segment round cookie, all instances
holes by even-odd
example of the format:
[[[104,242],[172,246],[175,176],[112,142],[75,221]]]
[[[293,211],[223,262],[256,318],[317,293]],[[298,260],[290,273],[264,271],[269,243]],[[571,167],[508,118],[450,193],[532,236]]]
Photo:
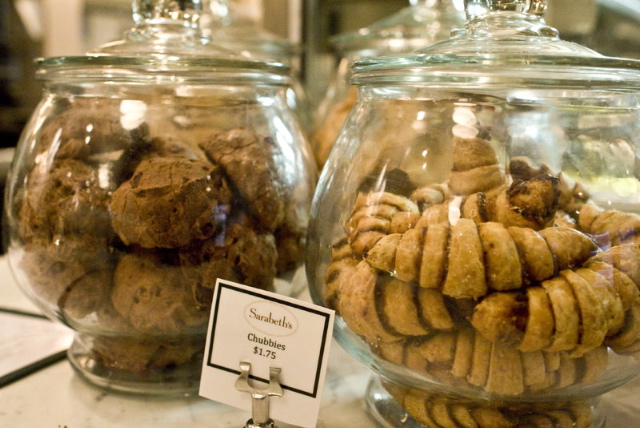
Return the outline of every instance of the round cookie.
[[[233,129],[227,132],[215,134],[198,145],[213,163],[221,167],[243,199],[249,212],[256,218],[261,226],[268,231],[274,231],[283,220],[285,216],[285,205],[286,185],[281,176],[281,172],[277,163],[282,155],[274,141],[269,138],[261,138],[253,132],[247,129]]]
[[[139,331],[152,333],[180,334],[190,331],[199,331],[204,328],[209,317],[209,311],[199,306],[193,297],[191,284],[187,281],[174,255],[157,251],[141,251],[123,255],[118,262],[114,275],[114,284],[110,299],[116,311]]]
[[[274,238],[270,233],[258,233],[252,228],[247,225],[233,222],[229,224],[210,239],[179,249],[180,258],[185,271],[194,287],[202,287],[213,290],[217,279],[219,278],[263,289],[271,288],[276,272],[277,251]]]
[[[176,157],[161,158],[157,157],[141,161],[131,179],[125,182],[113,193],[109,208],[112,216],[112,224],[115,231],[126,245],[136,244],[146,248],[176,248],[184,246],[198,239],[205,239],[211,237],[228,217],[231,209],[231,193],[221,170],[216,167],[199,160]]]
[[[19,234],[24,241],[43,240],[53,245],[57,238],[72,235],[88,235],[93,239],[103,238],[105,242],[101,245],[106,245],[106,239],[113,235],[110,223],[109,213],[107,208],[110,188],[104,188],[99,179],[97,171],[83,162],[72,159],[63,159],[53,163],[50,169],[34,168],[27,180],[25,193],[19,212]]]
[[[45,247],[27,246],[20,264],[30,281],[34,294],[61,315],[69,322],[82,318],[97,311],[109,302],[109,295],[112,285],[113,267],[107,255],[101,253],[102,257],[78,259],[62,259],[52,256],[49,250]]]
[[[52,117],[42,128],[38,149],[43,151],[48,150],[52,152],[57,159],[68,158],[84,159],[93,154],[122,150],[132,143],[133,137],[129,131],[121,125],[120,100],[104,98],[93,98],[75,97],[71,101],[67,109],[59,114]]]

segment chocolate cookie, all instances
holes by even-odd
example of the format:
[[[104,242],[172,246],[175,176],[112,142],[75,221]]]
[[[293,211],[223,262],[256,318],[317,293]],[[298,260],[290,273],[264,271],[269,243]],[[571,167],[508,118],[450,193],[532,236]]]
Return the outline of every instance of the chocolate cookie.
[[[273,232],[283,220],[285,215],[287,189],[278,166],[277,161],[282,155],[273,140],[269,138],[264,138],[247,129],[234,129],[227,132],[215,134],[200,143],[199,146],[213,163],[220,166],[230,180],[232,186],[239,192],[248,210],[265,230]]]
[[[113,228],[126,245],[139,245],[145,248],[176,248],[185,246],[195,240],[208,238],[214,235],[230,215],[232,196],[222,172],[219,168],[198,160],[178,157],[162,158],[158,157],[144,160],[139,164],[130,180],[126,181],[113,193],[109,208],[111,213]]]
[[[139,331],[147,333],[180,334],[190,331],[202,331],[209,317],[209,311],[205,308],[200,307],[193,297],[192,287],[183,274],[174,254],[157,251],[141,251],[123,255],[120,259],[114,274],[114,283],[110,298],[116,311]]]

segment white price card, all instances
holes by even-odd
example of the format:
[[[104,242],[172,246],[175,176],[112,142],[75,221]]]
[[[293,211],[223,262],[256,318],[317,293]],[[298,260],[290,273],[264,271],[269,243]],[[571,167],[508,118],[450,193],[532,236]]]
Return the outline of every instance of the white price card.
[[[270,398],[269,405],[271,419],[304,427],[316,427],[323,386],[325,377],[334,321],[334,311],[302,301],[239,284],[218,279],[214,293],[200,386],[200,396],[242,409],[251,411],[251,394],[236,390],[235,383],[240,375],[240,362],[251,363],[250,381],[255,388],[263,388],[268,385],[270,367],[281,368],[278,380],[284,392],[283,396]]]

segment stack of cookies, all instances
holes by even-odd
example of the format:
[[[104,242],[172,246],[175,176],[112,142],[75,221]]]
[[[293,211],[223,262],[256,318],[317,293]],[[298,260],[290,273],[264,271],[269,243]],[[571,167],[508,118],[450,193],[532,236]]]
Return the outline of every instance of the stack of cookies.
[[[561,173],[555,174],[546,165],[536,166],[527,158],[512,158],[504,168],[500,166],[490,140],[478,137],[467,139],[454,137],[452,170],[448,182],[417,186],[403,173],[394,172],[394,179],[406,177],[404,184],[383,187],[360,186],[342,237],[333,245],[332,258],[325,279],[327,304],[336,309],[349,328],[367,342],[375,354],[396,365],[406,367],[437,383],[478,390],[482,394],[507,398],[550,393],[571,387],[597,383],[608,366],[609,348],[619,354],[640,357],[640,249],[635,231],[640,230],[640,215],[598,208],[583,188]],[[430,426],[538,426],[522,419],[511,425],[431,424],[424,416],[422,422]],[[385,184],[391,180],[389,174],[374,182]],[[586,426],[573,417],[571,426]]]

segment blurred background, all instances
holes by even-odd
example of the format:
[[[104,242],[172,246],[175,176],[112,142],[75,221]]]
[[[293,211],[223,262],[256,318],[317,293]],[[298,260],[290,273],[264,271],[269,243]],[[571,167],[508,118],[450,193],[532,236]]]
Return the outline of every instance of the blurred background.
[[[122,39],[123,33],[133,27],[132,0],[0,0],[0,192],[4,193],[6,176],[21,132],[41,97],[41,85],[34,77],[33,59],[40,57],[80,55],[104,43]],[[307,98],[308,122],[317,126],[323,115],[323,100],[332,98],[332,81],[339,81],[341,55],[336,49],[335,36],[349,34],[382,21],[389,22],[411,5],[432,3],[428,0],[202,0],[205,7],[228,18],[232,16],[237,31],[231,39],[243,39],[242,25],[246,25],[247,32],[253,32],[255,40],[275,40],[290,43],[296,47],[291,63],[297,75],[299,84]],[[587,46],[605,55],[640,59],[640,0],[550,0],[546,22],[560,31],[561,38]],[[0,210],[4,201],[0,197]]]
[[[77,55],[106,42],[120,39],[124,31],[133,25],[131,14],[131,0],[0,0],[0,148],[13,148],[25,123],[39,99],[41,88],[33,76],[33,58],[44,56]],[[312,108],[322,99],[336,67],[337,57],[330,42],[332,36],[358,30],[384,18],[408,6],[409,0],[234,0],[236,12],[242,14],[276,37],[287,39],[300,47],[296,62],[302,84],[307,90]],[[640,0],[551,0],[546,20],[551,25],[559,29],[562,38],[580,43],[608,56],[640,58]]]
[[[103,43],[121,38],[123,33],[133,25],[131,14],[131,0],[0,0],[0,148],[14,148],[25,123],[40,98],[41,87],[34,78],[33,59],[42,56],[79,55]],[[288,40],[299,47],[294,63],[313,109],[323,97],[334,72],[338,59],[330,41],[332,36],[358,30],[395,13],[409,5],[410,0],[228,0],[223,3],[233,3],[235,11],[277,38]],[[560,30],[561,38],[586,45],[605,55],[640,58],[640,0],[552,0],[546,21]],[[11,159],[11,149],[0,153],[0,176],[4,177],[3,173]]]

